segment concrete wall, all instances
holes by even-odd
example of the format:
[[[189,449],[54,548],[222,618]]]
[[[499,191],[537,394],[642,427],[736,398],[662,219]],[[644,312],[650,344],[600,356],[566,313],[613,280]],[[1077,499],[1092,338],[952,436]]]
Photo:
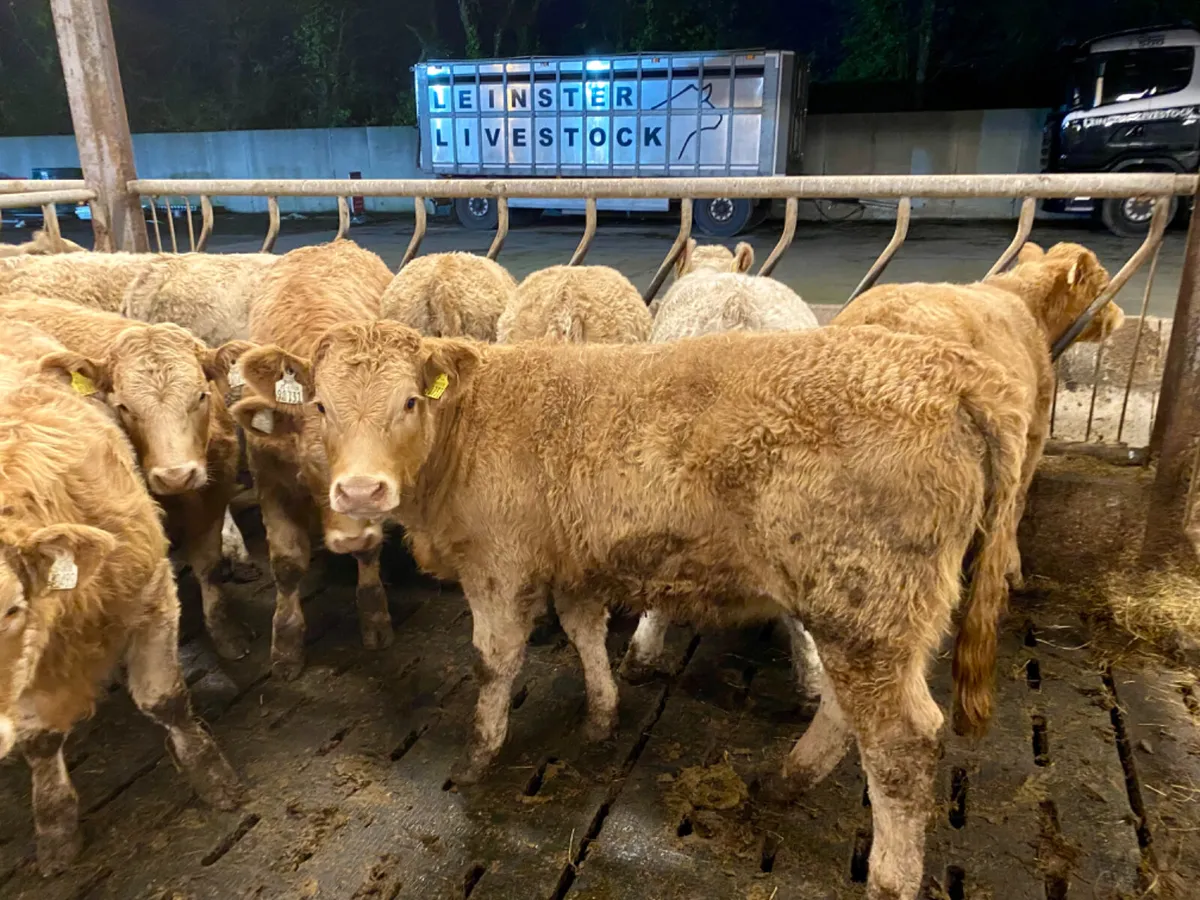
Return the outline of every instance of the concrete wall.
[[[1042,110],[993,110],[951,112],[810,116],[804,145],[806,174],[920,174],[1021,173],[1038,171],[1041,127],[1045,114]],[[422,178],[417,168],[417,131],[412,126],[134,135],[138,173],[145,178],[339,178],[360,170],[364,178]],[[0,173],[27,178],[33,166],[79,166],[75,142],[71,136],[0,138]],[[970,218],[1015,217],[1017,201],[975,200],[914,200],[914,215]],[[333,198],[280,198],[282,212],[333,211],[336,207]],[[366,198],[367,211],[411,211],[411,199]],[[232,212],[266,211],[265,198],[228,198],[221,201]],[[894,204],[869,205],[866,215],[872,218],[894,218]],[[818,214],[812,204],[803,204],[804,215],[815,218]],[[830,206],[827,215],[841,216],[848,207]]]

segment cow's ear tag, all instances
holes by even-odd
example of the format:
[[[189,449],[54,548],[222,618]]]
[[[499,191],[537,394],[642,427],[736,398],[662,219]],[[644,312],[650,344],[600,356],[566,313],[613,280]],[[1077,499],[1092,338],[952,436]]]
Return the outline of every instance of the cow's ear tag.
[[[260,409],[254,413],[251,419],[251,427],[255,430],[265,434],[272,434],[274,429],[274,420],[272,411],[269,409]]]
[[[240,362],[236,362],[229,367],[227,375],[227,382],[230,388],[235,388],[244,387],[246,383],[241,369]]]
[[[437,400],[444,394],[449,384],[448,376],[444,373],[440,373],[425,392],[425,396],[431,399]]]
[[[275,398],[278,402],[291,405],[299,405],[304,403],[303,388],[296,380],[295,375],[292,371],[286,371],[283,377],[275,383]]]
[[[72,372],[71,377],[71,385],[74,390],[82,396],[87,397],[96,394],[98,389],[91,379],[79,372]]]
[[[63,552],[56,555],[48,574],[48,587],[53,590],[72,590],[78,585],[78,568],[71,554]]]

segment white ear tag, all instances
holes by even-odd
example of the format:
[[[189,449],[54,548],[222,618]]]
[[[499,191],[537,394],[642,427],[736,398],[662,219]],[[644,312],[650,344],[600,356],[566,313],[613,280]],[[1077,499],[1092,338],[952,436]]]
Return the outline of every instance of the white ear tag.
[[[55,558],[49,570],[48,580],[50,589],[55,590],[72,590],[78,585],[78,568],[70,553],[58,553]]]
[[[273,433],[274,425],[272,409],[261,409],[253,414],[250,424],[252,428],[260,432],[267,434]]]
[[[275,383],[275,398],[278,402],[291,405],[299,405],[304,403],[303,387],[297,383],[294,373],[287,371],[282,378]]]
[[[246,383],[240,367],[240,362],[236,362],[228,369],[227,381],[230,388],[244,387]]]

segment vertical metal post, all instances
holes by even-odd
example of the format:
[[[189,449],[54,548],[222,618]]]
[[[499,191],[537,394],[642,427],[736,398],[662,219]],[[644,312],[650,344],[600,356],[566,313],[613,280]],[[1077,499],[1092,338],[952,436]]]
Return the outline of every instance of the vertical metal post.
[[[1200,438],[1200,209],[1194,209],[1188,230],[1184,263],[1162,382],[1162,390],[1151,440],[1151,453],[1157,456],[1157,468],[1152,488],[1142,552],[1142,563],[1153,564],[1189,545],[1185,533],[1189,481],[1197,476],[1191,471],[1196,441]],[[1200,206],[1200,193],[1192,199]]]
[[[137,178],[133,148],[125,105],[107,0],[51,0],[51,6],[81,164],[87,182],[97,195],[96,204],[105,208],[105,215],[92,217],[96,250],[148,251],[149,245],[139,197],[128,192],[127,182]]]

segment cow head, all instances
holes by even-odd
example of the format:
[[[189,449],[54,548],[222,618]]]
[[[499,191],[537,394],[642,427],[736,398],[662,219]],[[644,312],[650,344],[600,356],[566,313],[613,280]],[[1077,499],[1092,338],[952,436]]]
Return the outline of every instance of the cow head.
[[[208,481],[207,450],[211,408],[213,391],[228,392],[228,369],[251,344],[237,340],[211,350],[184,329],[171,324],[129,327],[114,339],[105,360],[88,359],[71,352],[50,354],[42,359],[42,371],[53,370],[68,378],[81,373],[88,378],[83,392],[94,390],[104,396],[132,441],[152,493],[170,495],[198,489]]]
[[[116,546],[116,538],[108,532],[84,525],[57,525],[31,531],[0,534],[0,758],[6,756],[16,743],[19,700],[32,681],[39,662],[62,613],[64,594],[85,586]]]
[[[470,342],[445,339],[424,339],[414,330],[390,321],[340,325],[330,329],[316,346],[311,362],[293,357],[276,348],[266,347],[248,353],[243,366],[249,384],[261,365],[271,374],[292,372],[294,380],[303,385],[318,415],[329,469],[329,504],[332,512],[358,519],[378,519],[398,507],[402,492],[412,487],[435,446],[440,426],[448,423],[455,404],[470,381],[480,358]]]
[[[747,242],[739,242],[733,252],[721,245],[712,245],[698,246],[694,239],[689,239],[676,261],[676,279],[695,272],[726,273],[745,273],[753,266],[754,256],[752,247]]]
[[[1081,245],[1070,243],[1058,243],[1045,252],[1035,244],[1027,243],[1019,253],[1013,272],[1025,285],[1025,300],[1052,342],[1060,337],[1108,286],[1109,275],[1094,253]],[[1098,342],[1103,340],[1123,325],[1124,313],[1111,301],[1105,304],[1076,340]]]

